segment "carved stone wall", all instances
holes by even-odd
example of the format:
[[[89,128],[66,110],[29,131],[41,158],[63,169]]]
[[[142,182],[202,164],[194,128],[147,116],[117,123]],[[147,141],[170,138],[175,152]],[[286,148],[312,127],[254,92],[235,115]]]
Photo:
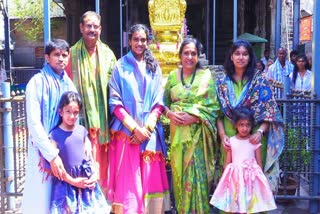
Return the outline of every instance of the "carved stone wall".
[[[264,38],[266,38],[269,42],[265,44],[258,44],[261,46],[262,52],[265,48],[269,49],[270,45],[270,40],[271,28],[270,21],[271,17],[270,0],[257,0],[253,1],[249,0],[238,0],[238,35],[247,32],[258,36]],[[259,58],[262,56],[256,56]]]

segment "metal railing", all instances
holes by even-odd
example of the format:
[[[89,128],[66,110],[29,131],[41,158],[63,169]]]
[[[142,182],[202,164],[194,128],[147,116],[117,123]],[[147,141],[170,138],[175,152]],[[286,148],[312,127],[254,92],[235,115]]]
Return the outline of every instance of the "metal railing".
[[[296,188],[291,196],[290,191],[291,181],[282,181],[282,193],[278,192],[275,196],[278,202],[298,200],[307,200],[309,203],[314,202],[319,203],[320,195],[318,190],[320,171],[314,163],[319,159],[319,152],[316,148],[315,130],[320,128],[320,124],[316,124],[316,105],[320,105],[320,100],[312,99],[310,93],[302,92],[296,92],[287,96],[287,99],[276,99],[283,114],[285,125],[285,147],[280,159],[280,164],[283,177],[291,177],[295,178]],[[8,98],[0,98],[1,109],[0,114],[0,189],[0,213],[21,213],[20,206],[22,196],[25,174],[27,147],[27,139],[28,133],[26,120],[25,101],[25,97],[23,96],[15,96]],[[9,128],[12,132],[11,136],[12,142],[12,146],[8,147],[4,139],[5,135],[4,131]],[[4,121],[6,114],[11,114],[11,124]],[[3,107],[10,102],[11,108]],[[8,161],[13,163],[8,168]],[[169,134],[167,130],[166,135]]]
[[[27,148],[27,139],[28,133],[26,120],[25,101],[25,95],[15,96],[7,98],[0,98],[0,104],[1,108],[0,115],[0,187],[0,213],[12,212],[19,213],[20,204],[25,176]]]
[[[316,129],[319,129],[320,124],[316,124],[316,105],[320,105],[320,100],[312,99],[310,91],[292,91],[292,93],[288,95],[286,99],[279,100],[277,101],[280,106],[283,113],[285,125],[285,144],[284,149],[280,157],[280,164],[281,174],[279,190],[276,196],[279,202],[298,200],[307,200],[308,203],[320,203],[320,195],[317,187],[319,183],[319,179],[313,179],[315,178],[319,178],[320,172],[319,168],[314,164],[319,158],[319,151],[316,147],[317,140],[315,138]]]

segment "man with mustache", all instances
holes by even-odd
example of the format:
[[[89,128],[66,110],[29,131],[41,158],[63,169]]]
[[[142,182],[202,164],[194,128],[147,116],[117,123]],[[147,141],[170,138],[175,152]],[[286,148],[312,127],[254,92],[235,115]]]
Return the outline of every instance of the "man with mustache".
[[[89,131],[89,137],[91,141],[95,158],[98,165],[95,170],[99,170],[99,182],[103,190],[106,179],[107,169],[107,148],[106,146],[109,140],[108,125],[108,119],[107,86],[111,73],[116,61],[116,57],[110,48],[100,40],[101,28],[101,19],[100,15],[92,11],[88,11],[83,14],[80,20],[80,30],[82,37],[78,42],[71,47],[71,52],[68,66],[66,70],[73,81],[77,89],[81,96],[83,103],[83,109],[80,121]]]

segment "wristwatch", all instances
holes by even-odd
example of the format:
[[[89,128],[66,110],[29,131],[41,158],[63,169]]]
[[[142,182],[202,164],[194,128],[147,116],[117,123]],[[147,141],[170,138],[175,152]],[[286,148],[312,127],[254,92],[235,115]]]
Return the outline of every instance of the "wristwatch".
[[[264,131],[262,129],[258,129],[257,132],[260,132],[263,137],[264,135]]]

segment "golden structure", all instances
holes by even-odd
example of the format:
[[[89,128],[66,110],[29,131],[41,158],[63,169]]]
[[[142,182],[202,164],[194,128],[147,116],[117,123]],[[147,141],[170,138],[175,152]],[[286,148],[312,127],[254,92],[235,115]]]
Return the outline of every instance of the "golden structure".
[[[149,16],[150,23],[153,31],[153,41],[149,46],[156,59],[159,61],[162,71],[165,76],[171,71],[177,68],[180,61],[178,53],[180,45],[183,39],[183,31],[186,8],[186,0],[149,0],[148,4]]]

